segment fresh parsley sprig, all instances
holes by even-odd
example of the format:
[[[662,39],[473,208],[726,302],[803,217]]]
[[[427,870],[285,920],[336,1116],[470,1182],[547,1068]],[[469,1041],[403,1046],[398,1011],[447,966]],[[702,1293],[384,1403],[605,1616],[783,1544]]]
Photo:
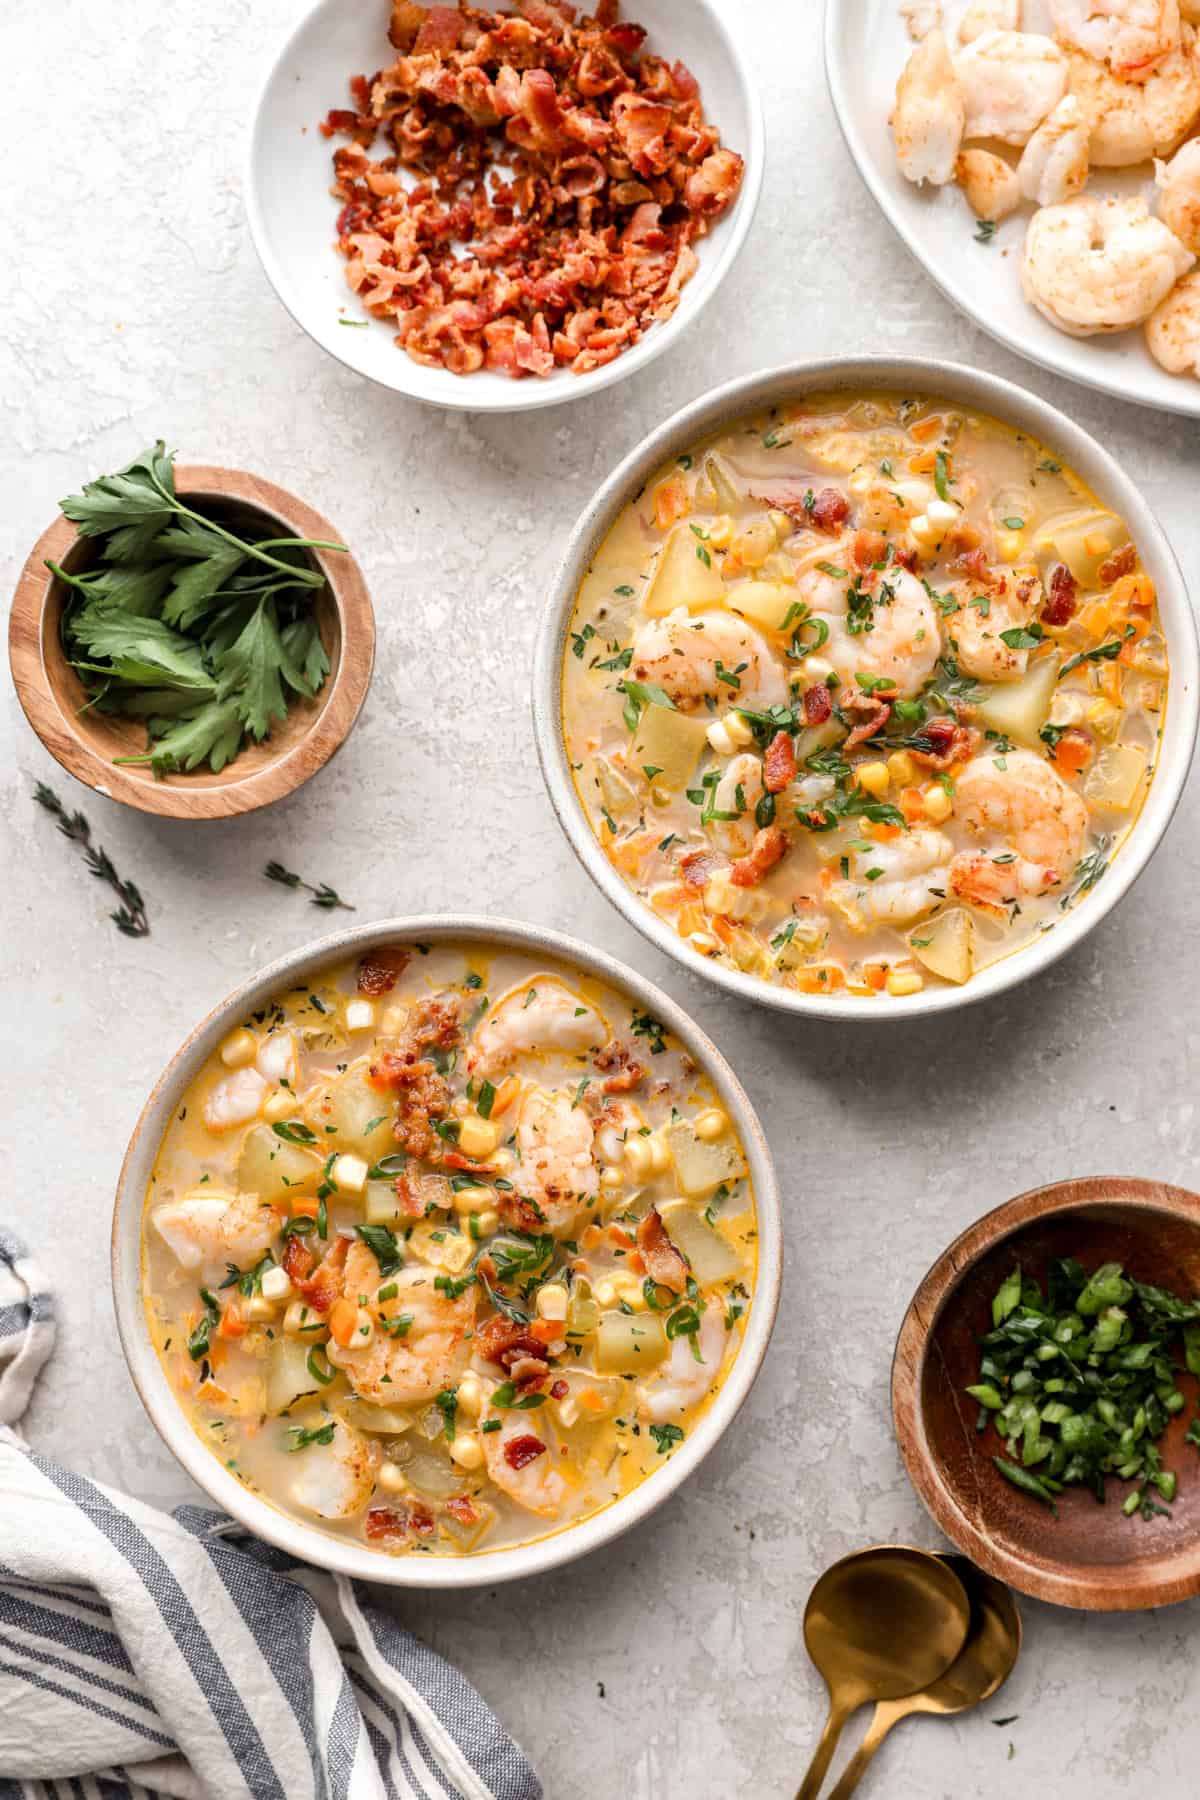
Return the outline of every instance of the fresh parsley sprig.
[[[60,504],[83,538],[103,539],[97,564],[76,574],[51,561],[47,566],[69,591],[60,629],[64,653],[85,687],[90,707],[144,721],[150,742],[145,753],[115,760],[150,764],[156,775],[207,765],[218,773],[249,739],[260,742],[287,714],[290,694],[312,699],[324,684],[330,668],[311,601],[326,579],[304,554],[311,549],[344,550],[324,540],[239,535],[213,516],[189,507],[175,492],[173,457],[160,441],[119,472],[101,477]]]
[[[61,833],[82,849],[86,866],[92,875],[108,884],[122,904],[108,915],[121,933],[132,938],[149,936],[150,928],[143,898],[135,884],[120,877],[107,853],[91,842],[91,827],[82,812],[69,813],[57,795],[45,783],[37,782],[34,791],[35,801],[55,818]]]

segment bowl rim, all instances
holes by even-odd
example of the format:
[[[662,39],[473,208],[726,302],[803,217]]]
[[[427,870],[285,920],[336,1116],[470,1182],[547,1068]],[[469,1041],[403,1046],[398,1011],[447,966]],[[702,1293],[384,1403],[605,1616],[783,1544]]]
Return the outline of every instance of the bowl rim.
[[[1170,542],[1135,484],[1100,443],[1065,414],[1022,387],[987,371],[919,356],[869,355],[807,359],[738,377],[688,403],[645,436],[602,482],[576,522],[555,569],[536,644],[532,683],[533,724],[543,776],[560,824],[585,871],[628,922],[660,950],[697,976],[729,994],[794,1016],[875,1023],[943,1013],[993,997],[1044,970],[1076,946],[1120,901],[1151,859],[1176,809],[1191,765],[1200,714],[1200,647],[1186,584]],[[931,988],[877,1005],[860,998],[803,994],[719,965],[700,955],[625,886],[593,837],[575,788],[563,736],[560,699],[561,669],[577,590],[602,539],[620,511],[655,469],[723,424],[760,408],[811,393],[846,388],[913,389],[979,408],[1053,446],[1126,521],[1155,584],[1171,659],[1166,718],[1154,779],[1129,837],[1101,885],[1042,937],[990,965],[961,987]]]
[[[327,679],[320,706],[305,733],[252,772],[237,775],[235,758],[211,786],[193,786],[187,773],[156,782],[134,777],[93,750],[75,731],[71,715],[59,705],[47,673],[44,634],[45,613],[56,578],[44,565],[48,558],[60,563],[82,539],[77,527],[61,514],[40,535],[24,562],[10,609],[8,640],[11,674],[25,718],[47,750],[68,774],[99,794],[151,815],[203,822],[250,813],[295,791],[331,759],[356,724],[372,677],[375,651],[375,615],[363,571],[352,553],[309,552],[324,575],[339,622],[341,645],[337,663]],[[342,542],[334,526],[320,512],[281,486],[251,473],[215,465],[189,464],[175,467],[176,491],[189,499],[236,502],[276,520],[296,536]]]
[[[595,394],[644,368],[671,347],[701,313],[720,288],[742,249],[760,201],[765,165],[765,125],[761,99],[740,35],[715,0],[689,0],[693,8],[703,11],[719,38],[739,91],[747,122],[747,144],[738,148],[744,162],[742,188],[732,210],[719,224],[724,241],[702,288],[692,293],[694,279],[685,286],[673,315],[649,328],[639,341],[608,364],[579,377],[560,371],[564,379],[509,381],[508,388],[477,392],[470,379],[441,371],[447,385],[433,393],[417,392],[405,380],[411,360],[396,346],[396,380],[359,366],[333,339],[327,342],[309,322],[301,299],[292,293],[284,268],[272,249],[258,180],[266,133],[264,118],[267,101],[284,64],[317,14],[340,0],[311,0],[275,53],[259,87],[245,153],[243,192],[252,242],[267,280],[295,324],[320,348],[352,372],[379,387],[439,410],[508,414],[539,410]]]
[[[520,921],[480,914],[441,913],[387,918],[351,926],[278,957],[226,996],[193,1028],[158,1078],[134,1126],[118,1177],[111,1233],[111,1277],[118,1330],[129,1373],[150,1421],[191,1479],[220,1507],[259,1537],[315,1566],[386,1585],[429,1589],[484,1586],[546,1572],[608,1543],[664,1504],[704,1460],[734,1419],[757,1378],[773,1329],[782,1282],[783,1230],[779,1187],[770,1148],[756,1112],[732,1069],[701,1027],[658,987],[611,956],[562,933]],[[598,977],[654,1014],[677,1036],[711,1081],[746,1147],[755,1193],[758,1234],[758,1270],[742,1345],[723,1385],[694,1431],[663,1465],[629,1493],[578,1523],[532,1543],[462,1558],[389,1557],[325,1534],[245,1489],[200,1441],[172,1392],[151,1341],[141,1300],[141,1230],[146,1187],[167,1121],[197,1069],[235,1022],[287,982],[381,941],[501,943],[530,955],[556,958]]]
[[[1200,1542],[1172,1550],[1140,1572],[1130,1572],[1119,1565],[1096,1565],[1076,1575],[1027,1558],[998,1544],[972,1520],[938,1470],[928,1435],[921,1397],[925,1369],[934,1330],[947,1304],[982,1257],[1040,1219],[1100,1207],[1182,1219],[1200,1232],[1200,1193],[1141,1177],[1091,1176],[1066,1179],[1028,1190],[994,1207],[963,1230],[926,1271],[906,1310],[895,1345],[889,1379],[894,1435],[909,1478],[930,1518],[973,1563],[1028,1596],[1072,1609],[1097,1612],[1132,1611],[1176,1603],[1200,1595]]]

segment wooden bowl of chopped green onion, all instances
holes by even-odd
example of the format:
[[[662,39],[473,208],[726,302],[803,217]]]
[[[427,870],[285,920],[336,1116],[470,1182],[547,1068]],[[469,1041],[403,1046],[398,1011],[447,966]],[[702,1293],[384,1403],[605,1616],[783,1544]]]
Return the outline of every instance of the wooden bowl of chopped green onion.
[[[944,1533],[981,1568],[1035,1598],[1086,1610],[1124,1611],[1170,1604],[1200,1592],[1200,1195],[1143,1179],[1093,1177],[1057,1183],[1022,1195],[976,1221],[938,1260],[915,1294],[899,1333],[892,1373],[893,1416],[899,1447],[920,1498]]]
[[[365,698],[374,660],[374,615],[363,574],[327,519],[290,493],[252,474],[209,466],[179,467],[159,444],[114,475],[100,478],[63,502],[63,512],[37,541],[20,576],[10,616],[9,647],[14,682],[26,717],[62,767],[95,791],[150,813],[189,819],[216,819],[247,813],[291,793],[327,762],[351,731]]]

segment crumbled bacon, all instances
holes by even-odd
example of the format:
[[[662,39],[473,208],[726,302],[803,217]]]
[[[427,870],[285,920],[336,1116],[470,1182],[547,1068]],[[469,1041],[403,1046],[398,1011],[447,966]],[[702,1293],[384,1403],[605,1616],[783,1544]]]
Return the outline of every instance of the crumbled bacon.
[[[474,1340],[474,1349],[478,1355],[507,1369],[521,1357],[542,1358],[544,1347],[522,1324],[497,1313],[477,1329]]]
[[[1133,543],[1127,543],[1101,564],[1098,571],[1098,579],[1102,585],[1111,585],[1123,576],[1132,572],[1137,564],[1137,551]]]
[[[834,488],[828,487],[820,490],[814,495],[810,506],[806,507],[807,517],[814,528],[828,534],[838,532],[849,516],[850,504],[846,496]]]
[[[296,1234],[287,1239],[282,1265],[290,1280],[312,1310],[322,1314],[327,1313],[341,1292],[343,1270],[348,1249],[348,1240],[341,1238],[336,1239],[318,1265],[314,1253]]]
[[[826,683],[822,682],[813,685],[804,691],[802,701],[805,723],[810,728],[824,723],[832,716],[833,704],[831,691]]]
[[[797,772],[797,765],[793,738],[788,732],[781,730],[776,734],[767,747],[764,755],[763,772],[764,787],[771,794],[779,794],[794,780]]]
[[[850,696],[845,703],[847,709],[863,715],[851,731],[845,742],[844,749],[849,750],[879,733],[887,725],[891,711],[891,702],[896,696],[896,690],[892,687],[885,696],[877,690],[871,695],[861,694]]]
[[[788,849],[788,840],[784,831],[778,825],[771,825],[756,831],[750,852],[730,864],[729,877],[732,884],[739,887],[757,886],[781,860]]]
[[[443,993],[420,1002],[410,1012],[394,1051],[383,1052],[368,1068],[368,1078],[374,1087],[397,1094],[397,1114],[393,1129],[396,1140],[412,1157],[448,1161],[450,1154],[433,1128],[433,1121],[447,1116],[452,1096],[450,1086],[425,1054],[429,1049],[446,1050],[456,1047],[461,1037],[461,997]]]
[[[469,1528],[479,1523],[482,1516],[468,1494],[450,1496],[445,1503],[445,1511],[462,1526]]]
[[[391,991],[411,960],[411,951],[396,945],[380,945],[368,951],[359,964],[357,979],[357,989],[360,994],[378,998]]]
[[[921,765],[935,770],[944,771],[971,754],[978,739],[978,733],[958,721],[945,717],[939,717],[922,724],[918,734],[920,742],[910,746],[910,753],[914,761]]]
[[[457,7],[434,5],[429,8],[420,24],[412,47],[414,55],[441,55],[448,51],[457,50],[466,20]]]
[[[406,1216],[419,1219],[424,1217],[428,1211],[438,1202],[423,1189],[423,1178],[416,1178],[406,1172],[395,1178],[394,1187],[401,1212]]]
[[[1056,563],[1050,572],[1048,597],[1042,609],[1041,618],[1044,623],[1053,627],[1066,625],[1074,615],[1077,608],[1077,582],[1064,563]]]
[[[831,535],[840,530],[850,513],[850,502],[837,488],[827,487],[814,492],[811,486],[794,478],[783,478],[758,484],[752,497],[775,509],[786,512],[800,523]]]
[[[860,528],[855,534],[852,544],[852,556],[857,568],[864,571],[883,561],[887,556],[888,542],[884,534],[878,531]]]
[[[643,53],[643,27],[619,20],[613,0],[598,0],[595,16],[579,17],[567,0],[522,0],[518,17],[512,13],[393,0],[389,35],[398,59],[369,84],[359,75],[351,84],[353,109],[334,109],[320,129],[351,139],[334,153],[338,240],[349,285],[372,316],[396,320],[400,344],[415,361],[466,374],[485,366],[515,378],[547,376],[559,364],[582,373],[606,364],[672,311],[696,264],[693,245],[732,204],[742,184],[743,162],[705,118],[696,80],[685,66]],[[365,152],[382,134],[382,157],[373,163]]]
[[[549,1390],[551,1398],[561,1401],[566,1398],[570,1391],[569,1384],[565,1379],[559,1378],[552,1383]]]
[[[504,1457],[510,1468],[518,1472],[546,1452],[546,1445],[533,1434],[523,1434],[510,1439],[504,1446]]]
[[[365,1515],[364,1526],[366,1538],[374,1542],[398,1542],[410,1536],[432,1536],[436,1528],[436,1521],[431,1511],[416,1500],[405,1502],[402,1507],[371,1506]]]
[[[608,1077],[603,1083],[603,1091],[607,1094],[627,1093],[636,1088],[647,1074],[644,1065],[638,1061],[629,1045],[614,1042],[597,1052],[593,1059],[594,1066]]]
[[[713,852],[707,849],[697,849],[682,857],[679,866],[681,878],[687,885],[696,889],[703,889],[712,875],[720,865],[721,859]]]
[[[995,568],[989,563],[986,551],[982,546],[976,546],[965,550],[955,557],[951,565],[952,569],[984,589],[1002,592],[1007,582],[1004,570]]]
[[[648,1274],[655,1283],[681,1294],[686,1288],[688,1269],[684,1259],[669,1237],[657,1208],[652,1207],[639,1224],[636,1233],[638,1245]]]

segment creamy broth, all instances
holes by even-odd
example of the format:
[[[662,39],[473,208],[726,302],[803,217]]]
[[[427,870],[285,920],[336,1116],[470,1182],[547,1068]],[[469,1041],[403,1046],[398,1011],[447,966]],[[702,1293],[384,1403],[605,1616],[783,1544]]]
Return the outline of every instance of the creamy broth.
[[[167,1378],[200,1439],[244,1484],[303,1522],[391,1554],[463,1555],[528,1542],[594,1513],[654,1474],[687,1436],[727,1374],[743,1339],[756,1268],[756,1214],[743,1146],[705,1076],[657,1021],[580,971],[503,947],[386,945],[280,995],[231,1034],[194,1080],[164,1137],[144,1204],[143,1277],[147,1321]]]
[[[579,591],[563,660],[563,737],[580,799],[598,843],[625,883],[700,954],[775,984],[813,993],[898,996],[959,982],[1049,930],[1093,890],[1132,827],[1154,772],[1169,670],[1154,589],[1125,527],[1051,449],[990,418],[931,399],[880,394],[815,398],[742,421],[661,469],[614,523]]]

